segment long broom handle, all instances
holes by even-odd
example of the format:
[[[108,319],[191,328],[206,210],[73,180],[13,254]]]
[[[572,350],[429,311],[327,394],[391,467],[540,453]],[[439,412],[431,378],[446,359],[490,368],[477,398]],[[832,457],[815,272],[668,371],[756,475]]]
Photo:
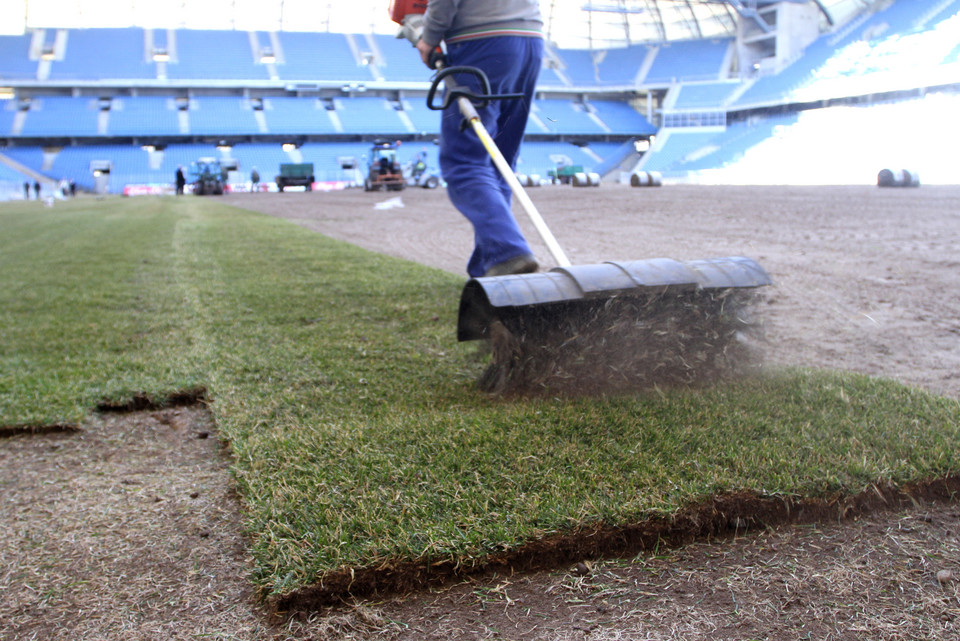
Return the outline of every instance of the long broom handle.
[[[568,267],[572,264],[559,244],[534,204],[528,196],[508,163],[485,128],[475,108],[468,98],[461,96],[458,100],[458,106],[462,114],[469,122],[480,139],[499,171],[510,187],[514,195],[520,203],[550,252],[559,267]]]

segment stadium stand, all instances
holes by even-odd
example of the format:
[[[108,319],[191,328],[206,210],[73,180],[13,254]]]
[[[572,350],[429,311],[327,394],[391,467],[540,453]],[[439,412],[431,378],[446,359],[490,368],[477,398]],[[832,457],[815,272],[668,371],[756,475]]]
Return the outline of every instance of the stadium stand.
[[[556,55],[562,65],[562,71],[572,86],[593,86],[599,83],[597,67],[592,52],[583,50],[557,50]]]
[[[430,77],[431,73],[421,61],[417,52],[407,40],[383,35],[376,35],[371,38],[377,49],[375,60],[376,68],[387,78],[395,82],[422,82]]]
[[[623,86],[637,86],[638,75],[646,56],[650,50],[647,46],[639,45],[618,49],[611,49],[606,51],[597,67],[598,84],[602,85]]]
[[[155,77],[156,73],[152,60],[149,64],[145,62],[144,30],[132,28],[130,29],[80,29],[68,30],[62,59],[51,61],[49,80],[86,80],[91,78],[100,80],[119,79],[146,79]]]
[[[954,1],[944,5],[943,0],[899,0],[874,13],[864,15],[836,33],[824,34],[805,50],[803,56],[776,75],[761,77],[730,106],[745,107],[775,103],[782,104],[794,101],[811,100],[840,95],[848,96],[884,89],[874,84],[858,89],[850,85],[853,79],[861,78],[866,74],[860,64],[876,65],[876,58],[896,60],[898,65],[906,63],[916,74],[918,67],[923,74],[932,69],[935,74],[938,67],[947,62],[951,48],[957,44],[956,32],[957,24],[953,19],[959,9]],[[899,75],[884,87],[888,91],[903,81],[903,77]],[[935,41],[932,53],[928,49],[927,42]],[[903,41],[909,42],[909,46],[901,46]],[[945,29],[937,29],[942,22]]]
[[[589,147],[589,152],[601,160],[591,165],[592,171],[604,176],[625,168],[625,163],[629,163],[629,168],[634,167],[639,156],[636,150],[634,139],[621,143],[592,143]],[[615,178],[620,179],[619,174]]]
[[[145,131],[157,136],[179,135],[180,131],[178,122],[177,107],[173,98],[169,97],[116,97],[111,100],[111,105],[108,128],[108,134],[115,136],[131,136],[142,135]]]
[[[708,153],[712,150],[711,143],[716,136],[716,132],[707,132],[680,129],[660,133],[657,138],[657,144],[646,157],[642,167],[645,171],[668,171],[675,166],[678,166],[697,153]]]
[[[337,106],[336,112],[345,130],[362,134],[403,134],[412,132],[401,119],[396,108],[389,101],[376,97],[353,97],[353,98],[335,101]]]
[[[934,86],[957,76],[937,63],[946,59],[960,39],[960,14],[940,20],[924,31],[899,31],[881,39],[859,40],[838,49],[818,68],[811,72],[803,85],[792,92],[790,98],[796,101],[817,100],[847,95],[859,95],[912,86]]]
[[[527,174],[538,174],[544,179],[548,176],[548,172],[560,165],[580,165],[591,169],[596,163],[596,155],[592,155],[580,147],[569,143],[533,142],[528,141],[522,145],[518,162],[517,171]]]
[[[327,112],[327,105],[317,97],[303,97],[277,96],[263,99],[263,112],[267,127],[267,132],[275,134],[330,134],[338,132]],[[333,106],[331,101],[329,108]]]
[[[17,171],[0,162],[0,182],[5,190],[22,193],[22,186],[25,181],[30,180],[28,176]]]
[[[794,124],[798,116],[793,114],[757,116],[748,121],[733,123],[720,132],[676,129],[661,133],[657,140],[662,140],[662,147],[650,155],[641,167],[647,171],[659,171],[666,177],[675,177],[688,172],[724,166],[737,160],[751,147],[772,136],[777,129]]]
[[[101,112],[99,100],[94,98],[79,98],[56,96],[47,96],[40,98],[32,99],[21,132],[22,136],[98,136],[98,119]]]
[[[677,41],[661,45],[649,70],[641,81],[646,84],[667,84],[680,81],[719,80],[723,74],[722,66],[733,40],[727,39],[721,40],[693,40]]]
[[[45,157],[43,148],[35,146],[21,147],[20,146],[3,148],[0,152],[20,164],[34,171],[41,172],[45,172],[48,168],[45,162]]]
[[[344,34],[284,32],[278,35],[282,48],[282,61],[277,62],[277,73],[282,80],[298,80],[310,82],[322,81],[367,82],[374,80],[369,67],[361,63],[351,49],[350,40]]]
[[[410,120],[414,127],[415,131],[423,133],[436,134],[440,132],[440,112],[426,108],[424,101],[420,100],[404,99],[402,102],[405,114]]]
[[[960,145],[960,128],[942,126],[953,119],[960,108],[960,94],[928,94],[920,98],[862,105],[855,104],[807,110],[795,115],[792,121],[782,120],[771,135],[752,141],[725,167],[704,158],[704,169],[698,173],[711,181],[738,184],[871,184],[876,180],[878,168],[889,166],[918,171],[924,183],[957,184],[958,178],[952,152]],[[910,136],[877,136],[875,132],[887,130],[891,123],[911,122]]]
[[[255,60],[247,32],[234,31],[218,31],[181,29],[176,31],[175,46],[170,46],[171,60],[166,64],[167,75],[171,80],[184,79],[213,81],[218,80],[259,80],[268,78],[266,66]]]
[[[944,65],[953,64],[960,62],[960,43],[958,43],[944,58],[940,63]]]
[[[638,136],[655,134],[657,130],[647,119],[627,103],[623,101],[605,100],[593,100],[589,104],[597,118],[606,126],[609,133]]]
[[[247,100],[237,97],[220,97],[206,96],[193,98],[190,102],[190,108],[188,112],[190,133],[205,135],[233,135],[256,134],[261,132],[254,117],[252,108]]]
[[[707,108],[716,108],[724,105],[725,101],[739,86],[738,82],[723,81],[725,82],[699,83],[692,83],[684,84],[679,87],[679,94],[673,106],[676,109]]]
[[[55,180],[66,176],[91,189],[90,162],[111,160],[110,190],[119,191],[128,183],[169,184],[176,168],[204,156],[221,156],[214,142],[223,139],[245,175],[254,165],[268,181],[282,161],[315,162],[319,180],[340,180],[344,174],[336,158],[366,156],[370,140],[381,137],[406,141],[404,151],[425,148],[433,155],[441,117],[422,102],[430,77],[407,42],[386,35],[245,31],[146,30],[130,29],[41,30],[21,36],[0,36],[0,86],[13,86],[14,99],[0,99],[0,152]],[[819,37],[779,73],[758,77],[728,78],[732,39],[693,40],[640,44],[600,51],[549,48],[518,170],[544,175],[561,161],[611,172],[634,155],[632,141],[657,134],[657,142],[638,165],[676,178],[732,166],[756,155],[748,150],[795,137],[799,124],[847,122],[844,112],[827,110],[820,100],[891,100],[883,92],[958,90],[960,54],[960,0],[899,0],[880,4]],[[887,110],[914,122],[920,105],[911,103],[904,111]],[[153,61],[150,47],[167,53],[169,60]],[[816,105],[820,121],[801,111]],[[281,142],[296,143],[293,152],[282,151]],[[140,145],[152,145],[160,151],[147,152]]]
[[[90,146],[73,146],[65,147],[57,153],[47,174],[54,177],[69,177],[75,180],[79,186],[92,191],[94,187],[94,179],[90,169],[91,162],[95,160],[107,160],[112,163],[111,178],[112,185],[121,189],[124,184],[141,184],[147,182],[150,177],[147,154],[142,149],[128,145],[92,145]],[[166,180],[172,181],[172,176]]]
[[[601,134],[606,132],[602,124],[592,118],[589,111],[583,103],[560,99],[538,99],[534,105],[533,112],[543,125],[545,131],[555,134]]]
[[[17,102],[13,100],[0,100],[0,135],[4,135],[9,136],[13,134],[14,119],[16,115],[18,106]]]
[[[27,34],[19,36],[0,35],[0,80],[28,80],[37,78],[37,70],[38,64],[36,60],[31,60],[29,56],[31,41],[31,34]]]

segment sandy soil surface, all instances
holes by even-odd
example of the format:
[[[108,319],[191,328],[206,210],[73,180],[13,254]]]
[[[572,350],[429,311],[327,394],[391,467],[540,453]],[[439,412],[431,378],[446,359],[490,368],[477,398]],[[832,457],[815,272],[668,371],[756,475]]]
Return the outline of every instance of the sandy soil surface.
[[[0,591],[0,639],[47,639],[438,640],[499,638],[520,640],[799,639],[956,639],[960,634],[960,511],[957,504],[918,503],[909,511],[891,510],[840,523],[744,533],[626,560],[610,560],[530,574],[479,577],[426,592],[346,605],[339,609],[275,620],[255,604],[246,579],[249,571],[237,502],[212,422],[201,406],[138,413],[95,415],[78,432],[22,434],[0,438]],[[666,187],[654,190],[605,185],[599,189],[541,188],[530,192],[574,263],[667,256],[682,259],[742,254],[756,258],[775,278],[765,306],[772,362],[851,370],[889,377],[953,397],[960,397],[960,299],[956,296],[960,245],[960,187],[887,190],[866,187],[818,188]],[[288,218],[318,232],[460,274],[471,246],[470,228],[448,205],[444,192],[416,190],[396,194],[338,193],[245,194],[225,198],[226,202]],[[534,243],[545,267],[552,263],[543,245]]]

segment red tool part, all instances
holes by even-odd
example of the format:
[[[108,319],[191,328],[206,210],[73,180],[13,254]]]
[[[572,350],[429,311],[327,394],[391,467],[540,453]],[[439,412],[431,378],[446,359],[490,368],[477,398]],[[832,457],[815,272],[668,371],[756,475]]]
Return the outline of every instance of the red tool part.
[[[427,8],[428,0],[392,0],[390,6],[390,14],[393,21],[399,24],[403,24],[404,18],[410,15],[421,15],[425,13]]]

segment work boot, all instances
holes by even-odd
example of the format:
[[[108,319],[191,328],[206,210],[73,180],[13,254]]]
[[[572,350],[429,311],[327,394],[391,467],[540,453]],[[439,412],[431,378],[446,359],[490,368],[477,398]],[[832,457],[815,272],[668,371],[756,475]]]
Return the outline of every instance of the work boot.
[[[532,273],[537,271],[539,266],[534,256],[530,254],[525,254],[507,260],[490,267],[484,274],[485,277]]]

